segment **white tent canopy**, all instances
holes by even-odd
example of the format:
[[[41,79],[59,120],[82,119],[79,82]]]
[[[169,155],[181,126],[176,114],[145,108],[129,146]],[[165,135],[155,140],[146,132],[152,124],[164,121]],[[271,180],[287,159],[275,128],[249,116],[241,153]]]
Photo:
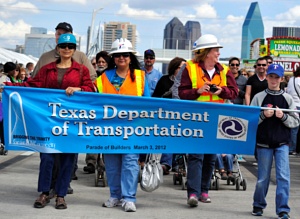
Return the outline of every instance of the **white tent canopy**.
[[[5,64],[6,62],[23,63],[21,64],[25,65],[29,62],[36,64],[38,60],[39,59],[32,56],[19,53],[15,52],[2,48],[0,48],[0,63]]]

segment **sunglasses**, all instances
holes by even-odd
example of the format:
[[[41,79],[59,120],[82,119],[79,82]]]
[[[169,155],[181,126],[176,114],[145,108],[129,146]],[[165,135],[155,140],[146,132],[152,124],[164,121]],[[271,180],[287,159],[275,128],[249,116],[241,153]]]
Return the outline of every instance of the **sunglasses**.
[[[74,44],[62,43],[64,44],[59,44],[58,47],[62,49],[66,49],[67,47],[71,50],[76,48],[76,45]]]
[[[152,60],[156,58],[152,56],[148,56],[144,58],[147,60],[148,59]]]
[[[239,66],[241,64],[230,64],[230,66]]]
[[[128,53],[117,53],[113,55],[115,58],[120,58],[121,56],[125,58],[127,58],[131,55]]]
[[[272,64],[274,62],[268,62],[268,64]]]
[[[268,65],[266,64],[255,64],[258,66],[264,66],[264,67]]]
[[[247,76],[247,74],[246,74],[242,74],[240,75]]]
[[[96,63],[92,63],[92,65],[96,65]]]

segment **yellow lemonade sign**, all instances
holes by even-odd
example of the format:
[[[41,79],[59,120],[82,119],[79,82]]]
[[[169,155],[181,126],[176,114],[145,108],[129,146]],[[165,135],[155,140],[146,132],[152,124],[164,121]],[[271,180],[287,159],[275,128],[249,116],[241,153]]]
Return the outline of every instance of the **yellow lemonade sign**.
[[[270,55],[272,55],[275,57],[296,57],[300,58],[300,39],[296,38],[282,38],[278,39],[274,38],[271,38],[267,39],[269,43],[269,47]]]

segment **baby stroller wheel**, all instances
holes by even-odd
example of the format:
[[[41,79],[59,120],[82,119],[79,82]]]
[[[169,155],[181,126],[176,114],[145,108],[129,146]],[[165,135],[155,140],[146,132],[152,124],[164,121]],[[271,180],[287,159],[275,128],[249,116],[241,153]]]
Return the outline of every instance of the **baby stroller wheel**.
[[[247,183],[246,179],[243,179],[242,184],[244,192],[247,188]]]
[[[219,188],[219,180],[220,179],[216,178],[215,183],[215,190],[218,190]]]
[[[176,185],[177,183],[177,177],[175,172],[173,175],[173,184]]]
[[[98,187],[99,185],[99,173],[98,168],[96,163],[95,174],[95,187]]]
[[[227,180],[227,185],[230,185],[231,179],[229,177]]]
[[[237,178],[235,184],[236,182],[236,190],[239,190],[240,188],[240,184],[241,182],[239,178]]]

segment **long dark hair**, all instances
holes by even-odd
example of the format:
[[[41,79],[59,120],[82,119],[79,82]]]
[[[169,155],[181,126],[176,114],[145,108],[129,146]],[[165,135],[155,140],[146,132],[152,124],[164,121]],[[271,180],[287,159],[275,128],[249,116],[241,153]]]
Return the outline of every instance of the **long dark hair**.
[[[170,61],[170,62],[168,66],[168,75],[170,76],[174,75],[177,69],[178,69],[182,62],[186,62],[186,60],[180,57],[176,57],[174,58]]]
[[[134,70],[137,69],[141,69],[140,64],[136,57],[133,53],[129,52],[130,56],[130,60],[131,60],[129,65],[130,73],[130,77],[133,83],[135,81],[135,77]],[[111,58],[108,64],[108,66],[106,70],[115,69],[116,69],[116,63],[115,65],[113,54],[112,55],[112,60]]]

